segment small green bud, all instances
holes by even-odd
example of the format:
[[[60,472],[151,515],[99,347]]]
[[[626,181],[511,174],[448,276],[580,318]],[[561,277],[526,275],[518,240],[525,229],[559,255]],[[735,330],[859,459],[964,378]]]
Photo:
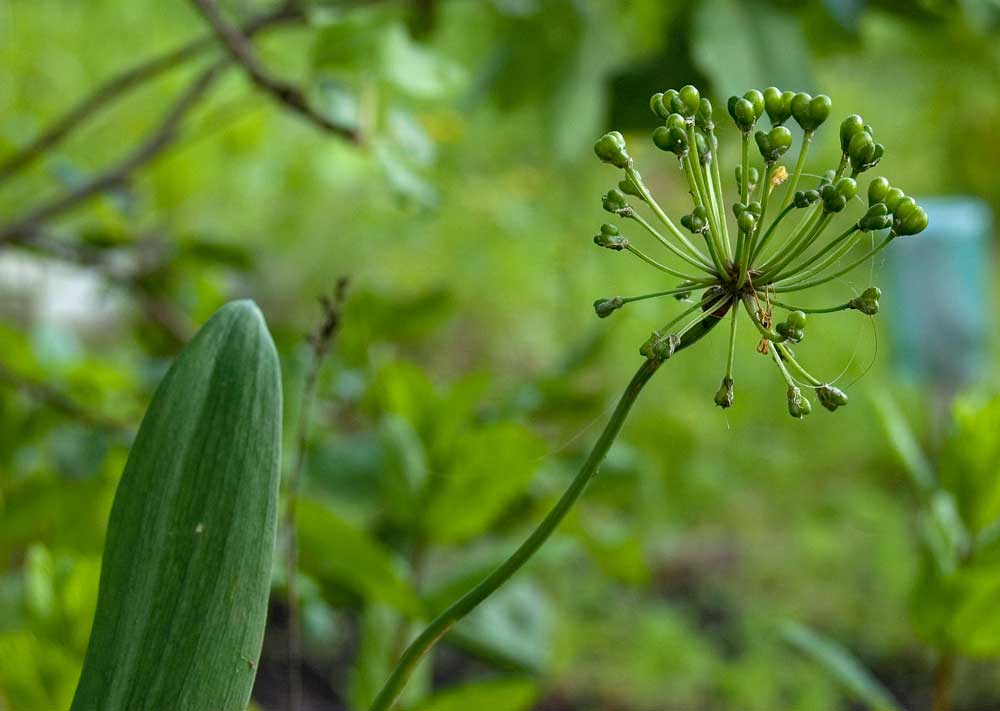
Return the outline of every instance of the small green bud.
[[[793,417],[799,419],[811,413],[811,405],[808,399],[804,397],[798,387],[792,386],[788,388],[786,395],[789,414]]]
[[[686,132],[687,123],[683,115],[679,113],[675,112],[668,116],[665,122],[665,126],[668,128],[676,128]]]
[[[649,104],[651,111],[659,118],[665,120],[670,113],[669,109],[663,102],[664,94],[658,92],[651,97]]]
[[[659,126],[652,132],[652,138],[655,145],[662,150],[672,152],[679,157],[683,158],[687,154],[689,147],[688,137],[684,130],[675,126]]]
[[[893,213],[892,232],[898,236],[914,235],[923,231],[928,225],[928,217],[925,211],[911,197],[905,197],[899,203]]]
[[[702,206],[697,206],[692,213],[682,216],[680,220],[681,224],[692,233],[696,234],[704,232],[708,225],[706,208]]]
[[[887,192],[883,202],[885,203],[890,213],[894,213],[899,205],[906,197],[905,193],[901,189],[893,187]]]
[[[712,156],[709,147],[709,140],[703,133],[696,133],[695,135],[697,151],[700,164],[707,165],[711,162]]]
[[[605,318],[609,316],[624,305],[623,298],[618,296],[606,299],[599,299],[594,302],[594,308],[598,317]]]
[[[765,108],[765,100],[763,94],[759,91],[755,89],[747,91],[744,95],[743,98],[750,102],[753,108],[755,118],[758,119],[763,115]]]
[[[749,169],[748,182],[748,187],[751,191],[758,182],[760,178],[760,172],[756,167],[752,167]],[[735,177],[737,185],[742,185],[742,166],[738,164],[735,168]]]
[[[604,210],[612,213],[616,213],[621,210],[627,207],[626,197],[623,192],[618,189],[614,188],[602,195],[602,206]]]
[[[755,140],[762,156],[767,164],[772,164],[778,160],[788,149],[791,145],[792,141],[792,134],[785,126],[775,125],[769,132],[757,131],[755,134]]]
[[[853,114],[844,119],[840,127],[840,140],[842,153],[847,154],[849,144],[855,135],[864,131],[865,125],[861,116]]]
[[[734,382],[732,378],[723,378],[720,386],[714,397],[714,401],[716,405],[724,409],[731,407],[734,402]]]
[[[884,202],[890,189],[890,183],[885,177],[877,177],[872,180],[868,187],[868,203],[870,207],[878,203]]]
[[[857,224],[860,230],[867,232],[887,229],[892,223],[892,218],[889,214],[888,209],[884,203],[876,203],[869,208],[865,215],[859,219]]]
[[[602,247],[617,251],[625,250],[628,246],[628,240],[619,235],[619,229],[614,225],[605,223],[601,225],[600,233],[594,237],[594,243]]]
[[[802,129],[807,132],[814,131],[828,118],[832,107],[832,103],[829,97],[823,94],[813,97],[806,93],[801,92],[794,95],[791,101],[790,108],[792,116]]]
[[[693,117],[698,110],[700,104],[701,98],[699,90],[694,86],[689,84],[681,88],[678,93],[678,97],[680,102],[680,109],[677,111],[687,118]]]
[[[753,105],[747,99],[734,96],[729,99],[728,107],[730,115],[738,128],[744,133],[749,133],[752,129],[757,119]]]
[[[754,229],[757,221],[755,216],[748,210],[738,216],[737,221],[737,225],[740,231],[747,234],[751,233]]]
[[[815,203],[820,197],[819,191],[815,190],[795,191],[793,198],[793,203],[796,208],[805,208]]]
[[[630,179],[623,179],[618,182],[618,190],[627,195],[642,198],[642,196]]]
[[[711,133],[714,129],[713,114],[713,108],[711,102],[706,98],[701,98],[699,104],[698,109],[695,115],[695,124],[704,131]]]
[[[884,154],[884,145],[875,142],[870,133],[862,131],[855,134],[849,142],[847,152],[854,173],[861,173],[877,165]]]
[[[594,145],[594,151],[601,161],[612,165],[619,168],[625,168],[628,164],[630,159],[626,149],[625,139],[620,132],[613,131],[603,135]]]
[[[791,115],[791,104],[794,93],[790,91],[782,92],[774,87],[768,87],[763,93],[765,111],[772,123],[772,127],[782,125]]]
[[[829,384],[823,384],[814,389],[822,406],[831,412],[836,411],[838,407],[846,406],[848,403],[848,396],[841,390]]]
[[[874,315],[878,313],[879,309],[879,299],[882,293],[878,287],[868,287],[860,296],[853,298],[848,302],[851,309],[859,311],[867,315]]]
[[[806,324],[806,314],[801,311],[794,311],[789,313],[784,322],[778,323],[775,327],[776,332],[787,340],[792,343],[798,343],[802,341],[804,337],[804,328]]]
[[[825,212],[834,213],[842,211],[846,206],[849,200],[853,199],[856,195],[857,191],[857,184],[855,180],[846,177],[838,180],[836,184],[827,184],[822,187],[820,191],[820,196],[823,202]]]
[[[665,108],[670,112],[677,112],[679,104],[678,92],[672,88],[662,93],[662,102]]]

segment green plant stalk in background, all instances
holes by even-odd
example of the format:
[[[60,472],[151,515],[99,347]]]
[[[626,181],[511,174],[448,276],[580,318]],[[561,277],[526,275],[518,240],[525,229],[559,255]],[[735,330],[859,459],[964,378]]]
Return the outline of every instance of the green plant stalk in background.
[[[125,711],[172,709],[244,711],[249,701],[264,634],[276,531],[281,423],[281,390],[277,352],[258,308],[250,301],[230,303],[217,312],[184,350],[157,389],[132,448],[111,511],[103,559],[98,604],[84,665],[71,711]]]
[[[608,422],[589,455],[569,486],[546,516],[514,553],[478,584],[433,619],[429,624],[407,647],[388,680],[371,705],[371,711],[389,711],[419,662],[452,627],[490,596],[524,566],[546,541],[566,516],[595,475],[620,431],[632,407],[643,388],[666,358],[649,357],[640,367],[626,388]],[[693,344],[706,334],[717,324],[721,317],[713,314],[683,335],[671,355]]]

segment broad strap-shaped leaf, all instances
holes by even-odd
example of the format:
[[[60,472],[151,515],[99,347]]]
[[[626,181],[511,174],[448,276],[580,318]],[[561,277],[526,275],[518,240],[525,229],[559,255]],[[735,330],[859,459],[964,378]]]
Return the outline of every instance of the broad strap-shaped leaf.
[[[245,711],[248,702],[263,639],[276,528],[281,424],[281,396],[278,357],[261,313],[251,301],[228,303],[207,322],[174,364],[158,388],[141,425],[119,485],[109,521],[94,624],[72,711]]]

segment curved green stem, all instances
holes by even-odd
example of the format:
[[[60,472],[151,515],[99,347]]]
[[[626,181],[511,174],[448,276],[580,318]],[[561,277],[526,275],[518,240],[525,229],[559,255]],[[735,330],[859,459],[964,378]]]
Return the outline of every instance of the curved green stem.
[[[679,278],[690,281],[697,281],[696,277],[684,273],[662,264],[648,256],[640,250],[629,244],[625,249],[639,258],[648,264],[659,270]]]
[[[708,273],[714,275],[715,271],[707,261],[703,261],[697,260],[678,248],[668,240],[643,218],[632,209],[626,218],[634,220],[642,226],[662,244],[674,254],[691,265]]]
[[[438,615],[407,647],[390,677],[370,707],[372,711],[389,711],[417,664],[432,647],[441,638],[458,622],[492,594],[518,571],[542,546],[565,517],[594,476],[623,425],[631,408],[645,385],[662,364],[660,360],[648,359],[641,366],[631,380],[593,449],[568,488],[545,518],[513,554],[471,590]],[[702,329],[684,341],[678,349],[691,345],[708,330]]]
[[[804,131],[803,141],[796,164],[782,203],[782,208],[788,206],[795,192],[804,167],[807,154],[815,131]]]
[[[789,292],[807,289],[833,280],[851,271],[874,256],[888,245],[895,236],[891,232],[881,243],[864,255],[847,266],[830,275],[820,278],[807,281],[783,285],[771,286],[773,292]]]
[[[771,281],[777,282],[795,275],[802,274],[811,266],[828,254],[846,240],[860,230],[856,223],[832,240],[820,250],[795,266],[787,268],[785,271],[774,276]],[[849,249],[851,243],[845,243],[845,249]]]
[[[630,163],[625,169],[626,176],[640,194],[641,198],[647,204],[657,217],[689,252],[691,256],[706,262],[706,258],[685,236],[654,199],[645,185],[638,173]]]
[[[719,157],[716,150],[716,144],[714,134],[710,134],[709,137],[712,148],[712,173],[714,177],[713,185],[714,189],[718,216],[722,231],[722,236],[727,256],[730,260],[734,257],[734,253],[728,230],[728,223],[726,217],[724,196],[723,195],[721,174],[719,164]]]
[[[800,365],[786,345],[781,343],[776,343],[775,346],[778,351],[780,351],[782,357],[801,380],[813,387],[821,385],[821,381],[813,376]]]
[[[749,258],[748,262],[751,266],[754,261],[760,254],[771,236],[778,225],[782,220],[794,207],[794,205],[786,205],[782,210],[768,228],[758,244],[755,246],[753,251]]]
[[[731,323],[728,348],[727,364],[725,378],[732,381],[733,375],[735,357],[737,325],[738,319],[738,310],[734,305],[732,308]]]
[[[816,314],[833,313],[850,309],[851,307],[850,303],[846,303],[826,308],[811,308],[795,306],[771,299],[770,298],[769,303],[774,306],[790,311],[801,311],[808,314]]]

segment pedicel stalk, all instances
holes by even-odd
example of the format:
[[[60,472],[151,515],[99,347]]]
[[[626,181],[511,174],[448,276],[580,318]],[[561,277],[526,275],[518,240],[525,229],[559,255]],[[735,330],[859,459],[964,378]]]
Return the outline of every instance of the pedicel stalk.
[[[727,111],[741,133],[741,161],[735,168],[735,202],[726,210],[712,104],[692,85],[652,95],[649,108],[662,123],[651,132],[654,145],[674,155],[688,185],[694,208],[674,222],[658,204],[638,172],[621,133],[607,132],[593,147],[599,159],[623,171],[622,180],[602,197],[602,208],[625,222],[632,222],[670,254],[674,263],[664,263],[626,238],[616,224],[603,224],[594,239],[597,246],[628,253],[676,281],[655,293],[598,299],[593,306],[601,319],[636,301],[669,297],[690,303],[640,345],[641,364],[583,466],[552,510],[510,558],[440,614],[412,641],[370,709],[384,711],[391,707],[418,662],[443,635],[519,570],[551,535],[593,478],[643,387],[664,362],[701,340],[724,318],[729,320],[724,376],[713,400],[723,409],[733,406],[736,335],[741,312],[761,335],[756,351],[772,360],[785,385],[788,412],[801,419],[813,409],[803,390],[813,390],[820,404],[831,412],[849,402],[843,390],[812,375],[796,358],[792,346],[804,340],[808,313],[823,314],[852,310],[871,316],[877,313],[881,291],[873,286],[843,303],[824,308],[804,308],[784,301],[793,295],[843,276],[866,262],[899,237],[918,234],[928,226],[926,211],[882,176],[867,185],[867,207],[859,195],[858,177],[879,164],[885,149],[859,115],[848,116],[840,125],[841,160],[810,187],[797,189],[801,182],[815,179],[804,172],[808,148],[832,110],[830,97],[783,91],[773,87],[729,98]],[[804,132],[802,144],[792,174],[780,162],[793,143],[792,133],[784,124],[792,118]],[[771,127],[754,131],[765,112]],[[752,143],[763,165],[751,166]],[[774,324],[773,309],[782,309],[785,319]],[[642,206],[652,213],[652,221],[639,214]],[[846,217],[855,205],[861,208],[859,216]]]

